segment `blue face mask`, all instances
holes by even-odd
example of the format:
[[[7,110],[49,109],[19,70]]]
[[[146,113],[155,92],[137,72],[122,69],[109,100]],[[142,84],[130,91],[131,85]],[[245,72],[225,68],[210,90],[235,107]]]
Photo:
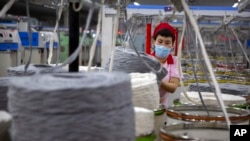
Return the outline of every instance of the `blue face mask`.
[[[156,57],[161,58],[165,58],[171,53],[172,49],[171,48],[159,45],[155,45],[155,53]]]

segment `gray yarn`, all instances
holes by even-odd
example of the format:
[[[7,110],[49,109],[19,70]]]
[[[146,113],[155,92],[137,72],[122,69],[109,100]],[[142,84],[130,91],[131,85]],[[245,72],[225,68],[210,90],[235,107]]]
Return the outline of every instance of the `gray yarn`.
[[[105,72],[90,72],[88,73],[78,73],[44,74],[37,75],[30,77],[20,77],[11,82],[10,88],[8,93],[9,103],[9,110],[13,118],[12,127],[11,129],[13,141],[119,141],[134,141],[135,135],[134,114],[132,102],[132,93],[130,79],[129,75],[122,73],[115,72],[111,73]]]
[[[8,76],[12,77],[13,76],[30,76],[40,72],[40,71],[44,71],[41,73],[53,73],[53,72],[57,73],[66,72],[65,70],[61,69],[52,69],[51,70],[52,66],[43,64],[30,64],[26,72],[25,71],[25,65],[23,65],[15,67],[10,67],[7,69],[8,75]]]
[[[244,96],[245,95],[249,95],[249,90],[250,90],[249,86],[236,84],[230,83],[221,83],[223,84],[219,84],[220,88],[221,88],[221,92],[227,94],[240,95]],[[208,83],[200,83],[199,86],[200,91],[207,92],[213,92],[213,89],[215,88],[211,88]],[[189,91],[197,91],[198,89],[197,85],[193,83],[190,83],[189,86]]]
[[[0,111],[3,110],[3,111],[7,111],[7,94],[9,82],[9,78],[5,77],[1,78],[0,79]]]
[[[113,71],[120,71],[128,73],[148,73],[152,71],[141,61],[136,53],[133,49],[124,47],[115,47],[114,52],[115,55],[114,56]],[[167,70],[164,68],[162,66],[159,61],[155,58],[144,53],[140,52],[140,55],[145,61],[147,63],[153,68],[156,70],[160,70],[161,71],[156,74],[157,76],[158,81],[161,81],[167,74]],[[111,57],[110,57],[107,62],[105,68],[107,71],[109,68]]]

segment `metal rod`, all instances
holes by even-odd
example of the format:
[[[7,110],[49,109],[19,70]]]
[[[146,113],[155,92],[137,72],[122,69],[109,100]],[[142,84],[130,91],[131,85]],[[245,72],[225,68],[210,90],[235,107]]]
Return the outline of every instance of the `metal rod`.
[[[69,38],[69,56],[74,53],[74,52],[77,48],[79,43],[79,12],[77,12],[73,10],[73,4],[74,3],[70,2],[69,7]],[[69,64],[69,72],[79,72],[79,56],[77,56],[77,57],[73,62]],[[76,3],[76,6],[79,6],[79,3]]]

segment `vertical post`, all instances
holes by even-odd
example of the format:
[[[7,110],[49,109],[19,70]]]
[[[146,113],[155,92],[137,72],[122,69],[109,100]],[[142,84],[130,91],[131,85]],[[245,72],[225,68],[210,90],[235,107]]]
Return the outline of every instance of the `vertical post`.
[[[178,29],[176,29],[175,38],[176,38],[175,41],[175,51],[174,55],[177,56],[178,50],[178,41],[179,43],[178,39],[179,41],[178,36]]]
[[[79,12],[74,11],[73,7],[73,3],[71,1],[69,4],[69,35],[69,55],[73,54],[73,53],[77,48],[79,44]],[[69,72],[78,72],[79,70],[79,56],[70,64],[69,65]],[[79,3],[75,3],[77,8],[79,5]]]
[[[150,23],[148,19],[147,21],[146,30],[146,42],[145,40],[146,44],[145,42],[146,46],[146,50],[145,48],[146,54],[150,54],[151,52],[151,32],[152,26],[151,21]]]

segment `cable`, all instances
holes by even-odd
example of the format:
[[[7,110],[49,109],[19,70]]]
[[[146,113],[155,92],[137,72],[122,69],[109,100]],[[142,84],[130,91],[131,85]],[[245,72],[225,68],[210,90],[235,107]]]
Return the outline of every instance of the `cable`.
[[[98,39],[100,33],[101,25],[102,17],[103,9],[102,7],[99,11],[98,18],[97,30],[96,30],[97,32],[94,40],[92,45],[90,49],[90,55],[88,65],[87,71],[89,72],[91,68],[93,59],[95,54],[96,48],[97,39]],[[104,0],[102,0],[102,4],[104,4]]]
[[[219,99],[219,103],[221,107],[225,117],[227,123],[228,129],[230,129],[230,125],[231,123],[226,110],[224,102],[222,98],[221,91],[219,87],[219,85],[217,81],[214,73],[212,67],[211,63],[207,54],[203,40],[199,30],[199,28],[194,18],[194,17],[191,12],[185,0],[181,0],[184,10],[189,18],[192,25],[194,29],[197,34],[199,42],[200,42],[202,54],[203,54],[205,62],[208,68],[208,70],[210,74],[215,87],[215,89]]]
[[[8,10],[10,9],[13,4],[14,4],[15,0],[8,0],[10,1],[6,4],[5,5],[0,12],[0,18],[3,18]]]
[[[59,21],[60,21],[63,9],[64,5],[63,7],[64,0],[61,0],[60,7],[58,12],[58,16],[57,18],[55,27],[53,31],[52,37],[50,38],[49,47],[49,51],[48,64],[51,64],[51,62],[53,55],[53,49],[54,41],[54,37],[57,33],[58,31]],[[45,49],[46,51],[46,46]],[[59,55],[58,53],[57,55]]]
[[[83,5],[83,0],[80,0],[79,6],[80,7],[76,8],[76,3],[78,2],[74,2],[73,5],[73,10],[77,12],[78,12],[82,9]]]
[[[178,61],[178,70],[181,75],[183,74],[181,64],[181,59],[182,53],[181,49],[182,49],[181,47],[183,43],[184,36],[186,31],[186,23],[185,19],[186,19],[184,16],[183,24],[183,28],[181,36],[180,42],[178,46],[178,51],[177,55]],[[198,103],[194,101],[188,96],[184,87],[184,84],[182,79],[180,79],[181,88],[185,98],[191,102],[195,104],[199,104]]]
[[[114,55],[115,51],[114,51],[116,44],[116,39],[118,28],[120,13],[120,8],[121,10],[120,6],[121,0],[118,0],[117,3],[117,11],[114,24],[113,32],[112,37],[113,37],[111,51],[111,59],[109,68],[109,72],[112,72],[114,60]]]
[[[246,52],[247,52],[244,48],[240,40],[239,39],[238,35],[237,34],[233,28],[231,26],[230,28],[231,30],[235,36],[239,45],[241,48],[243,53],[249,64],[250,64],[250,61]]]
[[[192,54],[189,48],[189,46],[186,47],[188,47],[187,50],[191,60],[192,65],[193,63],[192,68],[195,80],[198,90],[198,94],[201,101],[202,105],[207,113],[208,116],[210,116],[209,112],[207,108],[203,99],[203,96],[201,95],[198,79],[196,72],[197,74],[197,72],[194,65],[195,64],[194,61]],[[197,37],[197,33],[195,37],[196,38],[194,38],[190,36],[188,37],[191,39],[195,39],[195,42],[192,42],[196,44],[193,46],[195,46],[197,51],[196,53],[197,55],[199,51]],[[191,27],[191,25],[190,25],[189,30],[189,32],[191,32],[193,31],[190,31]],[[187,33],[187,35],[192,35],[192,33],[190,34],[191,33]],[[186,23],[186,24],[190,24],[191,23],[187,22]],[[187,16],[186,13],[185,16]],[[197,58],[198,60],[198,55]]]
[[[28,21],[28,36],[29,42],[30,54],[27,62],[25,66],[25,70],[24,73],[26,73],[31,61],[32,53],[32,35],[30,23],[30,17],[29,4],[29,0],[26,0],[26,10]]]

